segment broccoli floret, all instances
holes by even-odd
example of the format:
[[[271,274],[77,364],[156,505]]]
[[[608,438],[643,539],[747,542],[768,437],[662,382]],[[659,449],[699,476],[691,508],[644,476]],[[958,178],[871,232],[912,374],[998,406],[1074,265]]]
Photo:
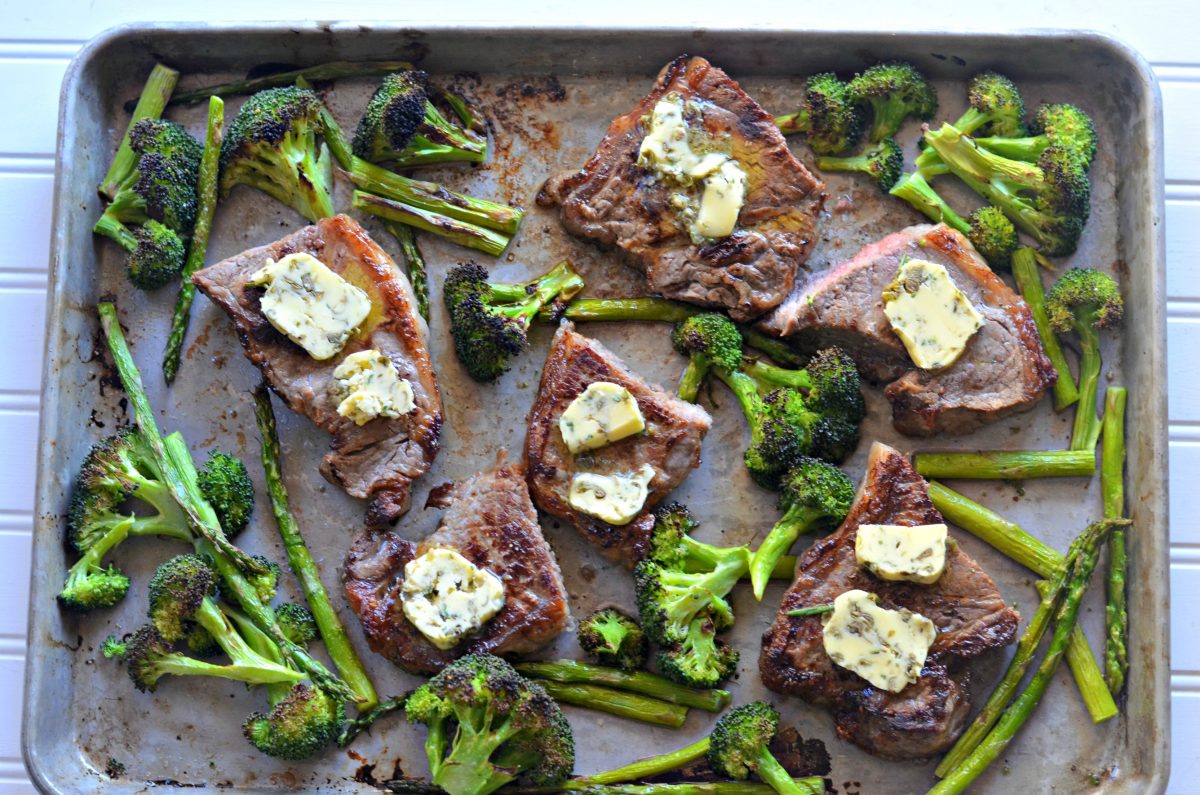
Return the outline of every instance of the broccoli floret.
[[[110,204],[106,208],[101,219],[139,225],[154,220],[185,236],[191,233],[198,208],[197,182],[202,145],[178,124],[155,118],[145,118],[134,125],[130,132],[130,146],[137,157],[135,167],[123,176]],[[97,232],[106,233],[98,224]]]
[[[216,655],[221,652],[220,646],[208,631],[194,622],[190,622],[187,626],[186,632],[183,639],[183,643],[189,653],[197,658],[208,658]]]
[[[131,426],[94,445],[82,463],[77,475],[66,527],[68,544],[82,557],[69,569],[66,582],[58,597],[63,606],[76,611],[109,607],[121,600],[129,586],[129,580],[114,567],[101,565],[105,556],[130,536],[163,536],[190,543],[193,538],[184,516],[152,463],[141,438]],[[141,503],[155,511],[135,513],[125,507],[127,503]]]
[[[939,130],[928,133],[926,139],[952,173],[1008,216],[1016,226],[1033,237],[1048,255],[1065,255],[1074,251],[1088,215],[1090,198],[1090,185],[1082,159],[1061,146],[1049,146],[1042,151],[1036,164],[1003,157],[983,148],[949,124],[944,124]]]
[[[629,671],[637,670],[645,664],[648,651],[648,639],[635,619],[614,608],[606,608],[595,612],[581,623],[577,634],[580,645],[587,654],[601,664],[614,666]]]
[[[425,745],[433,782],[451,795],[485,795],[514,780],[538,786],[553,785],[566,779],[574,767],[574,743],[570,728],[557,704],[539,686],[522,677],[506,662],[489,654],[471,654],[452,663],[410,695],[404,706],[409,722],[426,724],[428,733]]]
[[[150,693],[156,689],[158,681],[163,675],[192,676],[210,676],[255,684],[265,684],[282,681],[296,681],[304,676],[292,670],[278,666],[247,665],[236,661],[227,665],[213,664],[173,651],[172,646],[152,625],[145,625],[137,630],[126,643],[105,644],[106,656],[119,656],[124,660],[129,676],[139,690]]]
[[[275,608],[276,619],[285,636],[293,643],[301,647],[305,647],[317,637],[318,629],[312,613],[306,606],[293,602],[288,602],[280,605]]]
[[[245,576],[254,588],[261,602],[265,604],[271,601],[276,596],[280,570],[279,564],[261,555],[253,555],[252,558],[263,573],[250,573]]]
[[[883,192],[889,191],[897,182],[903,171],[903,152],[893,138],[887,138],[870,145],[860,154],[849,157],[817,157],[816,164],[819,169],[828,171],[859,172],[867,174]]]
[[[186,246],[177,233],[159,222],[151,220],[131,229],[114,218],[102,217],[97,223],[93,231],[108,237],[119,244],[126,252],[125,263],[129,280],[139,289],[154,290],[175,280],[183,269],[186,258]]]
[[[552,302],[570,300],[583,286],[583,281],[565,260],[545,274],[528,283],[520,285],[489,285],[486,269],[474,263],[460,264],[451,269],[444,282],[443,295],[448,310],[457,356],[471,377],[480,382],[493,381],[509,369],[511,359],[526,349],[528,329],[538,311]],[[522,299],[509,303],[496,299],[496,290],[523,295]]]
[[[924,120],[931,119],[937,111],[938,103],[936,91],[920,72],[909,63],[893,62],[874,66],[857,75],[848,85],[849,93],[855,104],[871,106],[872,120],[868,135],[869,142],[877,143],[895,136],[904,122],[909,117]]]
[[[261,91],[251,96],[243,105],[229,127],[222,144],[221,159],[221,189],[224,196],[236,185],[244,184],[258,189],[286,204],[313,222],[334,215],[331,193],[332,182],[331,161],[327,147],[316,139],[321,128],[321,101],[312,90],[290,86]]]
[[[677,351],[689,357],[689,362],[681,378],[677,392],[679,397],[690,402],[695,402],[700,388],[714,364],[730,369],[738,369],[742,360],[742,337],[735,324],[721,313],[700,313],[680,322],[673,328],[672,341]]]
[[[801,534],[820,528],[836,526],[844,519],[854,498],[855,489],[849,478],[839,469],[823,461],[808,457],[800,457],[788,472],[783,481],[778,505],[784,514],[753,554],[750,569],[751,580],[756,599],[761,599],[776,563],[790,548]]]
[[[737,652],[716,641],[716,633],[734,624],[733,610],[726,598],[736,583],[748,571],[750,552],[745,546],[722,548],[697,541],[689,534],[698,525],[684,506],[672,504],[658,509],[646,553],[635,570],[635,589],[638,607],[644,629],[662,648],[659,663],[664,673],[685,684],[696,687],[713,687],[731,676],[736,669]]]
[[[965,219],[949,206],[927,181],[923,170],[919,169],[911,173],[904,174],[889,192],[893,195],[904,200],[935,222],[944,223],[966,235],[979,254],[985,258],[994,269],[1006,269],[1010,268],[1011,258],[1019,244],[1016,227],[998,208],[987,205],[978,209]]]
[[[1112,278],[1098,271],[1084,268],[1072,268],[1062,275],[1045,296],[1045,307],[1050,324],[1060,334],[1075,332],[1080,342],[1079,395],[1070,448],[1074,450],[1093,450],[1099,438],[1101,423],[1096,411],[1096,401],[1100,374],[1102,369],[1099,331],[1119,326],[1123,316],[1123,301],[1116,283]]]
[[[832,73],[824,73],[811,76],[807,81],[805,95],[801,108],[794,113],[776,118],[776,122],[784,134],[804,133],[809,147],[818,154],[831,155],[847,150],[856,143],[860,129],[860,118],[847,86]]]
[[[233,538],[248,525],[254,506],[254,487],[244,463],[234,456],[214,450],[198,474],[198,484],[205,498],[213,508],[227,537]]]
[[[953,125],[967,135],[976,134],[1015,138],[1025,135],[1024,115],[1025,111],[1024,103],[1016,86],[1005,76],[990,71],[975,75],[970,82],[967,94],[969,107]]]
[[[394,161],[400,167],[435,163],[459,161],[482,162],[486,156],[486,139],[446,118],[430,100],[427,89],[428,74],[418,71],[403,71],[386,76],[371,98],[355,132],[352,146],[354,155],[372,162]]]
[[[1095,156],[1097,148],[1097,136],[1093,120],[1077,106],[1067,104],[1040,105],[1035,114],[1032,126],[1034,135],[1027,137],[1002,137],[998,132],[997,137],[978,138],[977,142],[986,149],[1004,157],[1027,162],[1037,162],[1047,147],[1056,146],[1068,149],[1079,157],[1085,170],[1089,168]]]
[[[710,737],[710,746],[707,756],[708,762],[717,773],[738,780],[745,780],[752,772],[782,795],[803,795],[807,791],[796,784],[787,771],[770,752],[769,746],[779,727],[779,714],[773,707],[763,701],[755,701],[730,710],[718,720]]]
[[[344,705],[321,689],[302,682],[293,686],[287,695],[273,706],[269,713],[253,713],[243,724],[243,734],[259,750],[273,757],[290,760],[299,760],[311,757],[336,738],[345,720]]]

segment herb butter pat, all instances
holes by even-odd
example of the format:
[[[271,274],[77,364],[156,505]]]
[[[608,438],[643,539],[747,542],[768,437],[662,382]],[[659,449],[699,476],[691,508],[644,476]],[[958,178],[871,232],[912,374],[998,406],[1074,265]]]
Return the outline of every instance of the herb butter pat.
[[[901,263],[896,278],[883,292],[884,311],[893,330],[904,344],[913,362],[922,369],[935,370],[944,368],[955,362],[965,349],[967,343],[983,324],[984,320],[965,295],[955,284],[944,266],[924,260],[909,258]]]
[[[294,253],[267,264],[252,275],[246,283],[251,286],[265,286],[266,290],[261,299],[262,312],[275,328],[304,349],[316,360],[326,360],[337,354],[370,313],[371,303],[366,292],[348,282],[314,257],[306,253]]]
[[[645,427],[645,421],[637,402],[626,388],[609,382],[593,382],[571,402],[559,419],[559,427],[564,441],[572,454],[598,448],[643,431]]]
[[[409,381],[398,377],[396,370],[390,359],[377,350],[369,349],[348,355],[333,372],[335,393],[340,401],[337,408],[338,414],[351,419],[360,426],[378,417],[397,418],[413,410],[415,405],[413,390]]]
[[[857,527],[855,547],[857,562],[882,579],[894,581],[902,580],[925,584],[935,583],[945,570],[947,530],[946,524],[911,526],[864,524]]]
[[[671,195],[671,202],[688,224],[691,237],[696,241],[728,237],[734,230],[746,195],[747,175],[735,159],[722,152],[697,152],[692,145],[693,138],[702,138],[701,132],[693,133],[688,127],[682,99],[673,92],[657,102],[650,116],[649,130],[643,139],[639,151],[638,164],[655,172],[662,180],[688,190],[701,181],[703,186],[698,199],[689,191]]]
[[[871,593],[855,589],[839,595],[834,601],[834,609],[823,622],[823,641],[825,650],[834,663],[860,676],[876,687],[896,694],[917,680],[938,631],[928,618],[907,610],[890,610],[879,607]]]
[[[627,524],[640,512],[648,496],[650,483],[655,475],[654,467],[644,463],[637,472],[629,474],[603,475],[594,473],[578,473],[573,477],[568,496],[568,500],[572,507],[581,512],[616,526]]]
[[[444,650],[453,648],[467,635],[479,629],[500,611],[505,602],[505,589],[502,581],[494,574],[478,567],[452,549],[435,548],[408,562],[405,566],[401,597],[403,612],[410,622],[434,645]]]

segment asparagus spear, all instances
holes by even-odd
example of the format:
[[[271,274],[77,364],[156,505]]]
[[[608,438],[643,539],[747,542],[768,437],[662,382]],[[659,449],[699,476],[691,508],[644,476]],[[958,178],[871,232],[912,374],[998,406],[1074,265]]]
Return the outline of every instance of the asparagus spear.
[[[204,265],[209,237],[216,209],[220,154],[224,121],[224,102],[214,95],[210,100],[207,119],[205,145],[198,173],[198,211],[181,278],[181,285],[174,311],[163,359],[163,374],[167,385],[172,384],[179,368],[182,347],[190,319],[190,309],[196,289],[190,277]]]
[[[1054,632],[1046,653],[1026,688],[1008,706],[985,737],[936,785],[929,791],[928,795],[955,795],[964,791],[1008,745],[1032,713],[1052,680],[1062,659],[1072,631],[1076,624],[1080,604],[1088,586],[1088,582],[1097,562],[1100,546],[1105,542],[1110,531],[1119,524],[1127,524],[1126,520],[1104,520],[1087,529],[1072,563],[1064,592],[1058,601],[1053,620]]]
[[[1109,545],[1110,554],[1107,575],[1105,668],[1108,687],[1114,697],[1122,691],[1128,667],[1127,648],[1128,619],[1126,605],[1126,531],[1122,526],[1113,529]],[[1106,392],[1105,408],[1103,420],[1101,480],[1104,516],[1111,519],[1122,517],[1125,511],[1124,478],[1125,450],[1124,428],[1125,406],[1127,393],[1125,387],[1109,386]]]
[[[384,75],[413,68],[410,63],[402,61],[336,61],[273,74],[179,92],[170,100],[170,104],[190,105],[201,102],[211,96],[221,97],[251,94],[265,89],[290,85],[301,79],[305,81],[325,81],[348,77],[363,77]]]
[[[824,614],[831,612],[835,609],[833,603],[810,606],[793,610],[786,613],[790,617],[806,617]]]
[[[1044,577],[1053,577],[1063,568],[1065,559],[1061,554],[1026,532],[1023,528],[962,495],[932,480],[929,484],[929,494],[934,505],[946,519],[996,548],[1008,557]],[[1067,659],[1081,697],[1094,723],[1100,723],[1115,716],[1119,711],[1101,674],[1096,660],[1082,628],[1077,626],[1072,633],[1067,651]]]
[[[261,440],[261,458],[274,517],[290,565],[298,580],[329,656],[339,673],[355,695],[355,702],[360,710],[371,710],[379,701],[369,677],[356,653],[321,580],[319,569],[304,540],[289,506],[289,501],[281,470],[279,441],[270,396],[265,385],[260,383],[255,392],[255,417]]]
[[[1012,273],[1023,298],[1029,307],[1046,354],[1057,371],[1057,379],[1053,389],[1055,410],[1061,411],[1079,401],[1079,391],[1058,338],[1050,325],[1045,306],[1045,294],[1034,249],[1022,246],[1012,256]]]
[[[416,301],[418,313],[427,321],[429,320],[428,285],[427,274],[424,259],[416,243],[416,237],[411,227],[401,223],[385,222],[384,226],[398,242],[407,263],[408,275]]]
[[[288,640],[278,625],[272,610],[262,602],[255,587],[246,577],[245,572],[266,573],[266,567],[234,546],[224,534],[212,508],[199,490],[198,477],[190,452],[182,438],[176,434],[163,438],[157,426],[139,373],[121,329],[115,305],[103,301],[98,307],[101,325],[119,377],[133,411],[135,422],[176,502],[180,505],[196,535],[194,545],[198,554],[212,560],[227,589],[250,618],[279,645],[286,656],[316,684],[337,697],[352,700],[354,695],[343,682],[300,647]]]
[[[915,467],[920,474],[928,478],[987,479],[1015,480],[1052,477],[1092,476],[1096,470],[1094,450],[1052,450],[1048,451],[989,451],[974,453],[931,453],[923,452],[915,454]]]
[[[387,221],[409,225],[417,229],[442,236],[460,245],[482,251],[492,256],[497,256],[505,250],[511,238],[499,233],[431,211],[426,210],[367,192],[357,190],[353,192],[352,204],[354,208],[377,216]]]
[[[762,783],[746,781],[718,781],[714,782],[683,782],[640,784],[625,784],[592,786],[587,789],[588,795],[774,795],[775,789],[770,785]],[[820,795],[826,791],[824,779],[820,777],[793,778],[793,783],[799,790],[807,795]]]
[[[522,674],[542,680],[550,680],[566,684],[591,684],[633,692],[659,700],[682,706],[698,708],[710,712],[718,712],[728,706],[732,697],[727,691],[718,689],[701,690],[684,686],[658,675],[642,671],[627,672],[619,669],[568,660],[517,663],[513,666]]]
[[[686,720],[688,708],[634,693],[586,684],[566,684],[551,680],[533,679],[556,701],[647,723],[675,728],[681,727]]]
[[[557,787],[566,790],[584,789],[596,785],[606,785],[637,781],[666,773],[705,758],[711,745],[710,738],[706,736],[692,744],[665,754],[640,760],[618,768],[565,782]]]
[[[151,72],[135,105],[131,108],[132,114],[127,128],[107,173],[98,188],[99,194],[108,201],[112,199],[127,175],[134,169],[137,158],[130,145],[130,130],[143,118],[159,118],[170,99],[179,77],[179,72],[160,63],[156,63]]]

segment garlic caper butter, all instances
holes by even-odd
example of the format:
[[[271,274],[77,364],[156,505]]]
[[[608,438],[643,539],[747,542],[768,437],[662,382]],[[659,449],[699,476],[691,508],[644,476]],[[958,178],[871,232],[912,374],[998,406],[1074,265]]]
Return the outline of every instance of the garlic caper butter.
[[[902,580],[925,584],[936,582],[944,572],[946,556],[947,526],[943,524],[909,526],[862,524],[856,530],[855,549],[857,562],[881,579],[896,581]]]
[[[431,643],[443,650],[453,648],[467,635],[479,629],[504,607],[506,597],[504,583],[494,574],[473,564],[456,551],[448,548],[434,548],[405,564],[401,595],[402,608],[406,617]]]
[[[985,322],[964,293],[957,287],[944,266],[924,260],[910,258],[901,263],[895,279],[882,293],[884,311],[893,330],[901,340],[914,363],[922,369],[933,370],[945,368],[957,360],[971,338]]]
[[[650,116],[649,128],[639,148],[638,164],[655,172],[660,179],[682,189],[670,196],[670,201],[688,227],[694,243],[727,237],[734,231],[746,195],[747,175],[735,159],[724,153],[715,151],[700,153],[693,148],[693,139],[702,137],[703,131],[690,131],[684,113],[684,104],[679,95],[672,93],[658,100]],[[694,187],[699,180],[702,186],[697,197]]]
[[[583,472],[575,475],[572,480],[568,495],[569,504],[577,510],[612,525],[620,526],[628,523],[640,512],[648,496],[650,483],[655,475],[654,467],[644,463],[636,473],[607,475]]]
[[[365,320],[371,309],[371,302],[366,292],[348,282],[310,254],[301,252],[288,255],[277,261],[269,262],[247,279],[247,285],[267,287],[260,301],[261,311],[275,328],[304,349],[316,360],[326,360],[340,352],[350,337]]]
[[[878,606],[872,593],[855,589],[843,593],[834,600],[834,609],[823,622],[823,641],[825,650],[834,663],[862,677],[876,687],[896,693],[918,679],[929,650],[937,635],[936,627],[927,617],[907,610],[889,610]]]
[[[559,419],[559,428],[564,441],[572,454],[601,447],[645,430],[645,421],[637,402],[627,389],[617,384],[602,381],[592,383],[570,403]]]
[[[348,355],[333,372],[335,393],[340,401],[337,408],[338,414],[351,419],[360,426],[378,417],[397,418],[413,410],[415,406],[413,390],[410,381],[399,377],[392,361],[378,350],[369,349]]]

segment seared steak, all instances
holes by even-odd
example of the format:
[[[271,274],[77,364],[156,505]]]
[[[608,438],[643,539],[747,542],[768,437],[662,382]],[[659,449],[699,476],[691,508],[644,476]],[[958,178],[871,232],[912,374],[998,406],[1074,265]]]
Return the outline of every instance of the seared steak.
[[[571,323],[564,322],[555,335],[541,378],[538,394],[531,410],[525,448],[529,485],[535,502],[541,510],[570,522],[578,532],[607,556],[631,569],[641,559],[654,520],[650,511],[699,464],[702,441],[712,422],[704,408],[681,400],[640,378],[600,343],[575,332]],[[646,424],[644,432],[577,455],[570,454],[559,428],[559,419],[570,403],[591,384],[600,380],[625,387],[637,402]],[[579,470],[601,474],[633,473],[645,463],[655,470],[643,512],[626,525],[615,526],[574,510],[567,499],[573,477]]]
[[[411,482],[428,470],[438,449],[443,409],[427,346],[427,326],[415,309],[415,301],[407,278],[358,223],[343,214],[302,229],[270,245],[249,250],[197,272],[192,281],[231,317],[248,358],[261,369],[265,380],[293,411],[304,415],[333,435],[331,450],[323,459],[321,473],[354,497],[369,500],[368,524],[388,524],[408,509]],[[351,338],[340,354],[326,361],[317,361],[272,326],[259,307],[263,289],[246,285],[248,278],[268,262],[298,252],[311,254],[336,273],[369,293],[373,307],[360,332]],[[395,419],[378,418],[361,426],[337,413],[338,400],[330,388],[333,371],[346,355],[373,347],[392,360],[400,377],[410,381],[416,405],[414,411]]]
[[[859,524],[894,524],[910,526],[945,522],[928,497],[925,483],[902,453],[877,442],[870,451],[866,474],[847,517],[837,531],[812,545],[798,563],[796,580],[784,597],[774,624],[763,635],[759,668],[765,685],[776,692],[795,695],[832,710],[839,736],[874,754],[894,759],[927,757],[946,749],[961,731],[969,710],[968,677],[962,661],[1013,641],[1020,615],[1005,603],[993,580],[956,544],[948,544],[945,571],[938,581],[930,585],[880,580],[856,563],[855,538]],[[906,608],[929,618],[939,630],[919,679],[897,694],[874,687],[859,676],[834,664],[824,649],[821,616],[790,617],[786,614],[799,608],[832,602],[837,596],[854,588],[878,594],[880,606],[890,609]]]
[[[1056,374],[1044,351],[1026,303],[995,274],[962,235],[944,225],[921,225],[904,229],[862,249],[853,259],[812,277],[764,322],[770,331],[815,347],[836,344],[850,351],[867,377],[891,382],[884,391],[893,408],[893,424],[900,432],[915,436],[967,433],[1002,417],[1031,408],[1054,383]],[[882,291],[894,278],[903,257],[922,258],[942,265],[986,320],[955,364],[940,371],[915,370],[883,311]]]
[[[651,288],[665,296],[706,306],[727,309],[736,320],[749,320],[773,308],[787,296],[815,238],[816,220],[824,201],[823,184],[792,155],[774,121],[729,75],[700,57],[679,56],[662,70],[652,90],[632,111],[614,120],[595,153],[579,171],[557,176],[547,182],[537,200],[544,205],[561,204],[563,223],[571,233],[622,250],[630,264],[645,273]],[[731,153],[748,175],[747,191],[735,231],[729,237],[695,246],[670,199],[676,191],[637,163],[640,145],[648,130],[646,122],[658,101],[671,92],[700,109],[702,127],[712,138],[731,143]]]
[[[525,481],[524,467],[517,465],[504,466],[501,459],[499,468],[474,476],[440,496],[438,506],[448,506],[436,531],[417,545],[389,531],[366,532],[356,540],[347,555],[343,576],[348,602],[359,617],[371,648],[411,673],[433,674],[457,657],[470,653],[488,652],[500,655],[527,653],[546,645],[564,629],[569,615],[566,592],[556,558],[541,533]],[[503,580],[507,596],[503,608],[475,634],[450,650],[441,650],[428,641],[404,615],[400,597],[406,563],[433,548],[452,548],[477,566],[488,569]]]

